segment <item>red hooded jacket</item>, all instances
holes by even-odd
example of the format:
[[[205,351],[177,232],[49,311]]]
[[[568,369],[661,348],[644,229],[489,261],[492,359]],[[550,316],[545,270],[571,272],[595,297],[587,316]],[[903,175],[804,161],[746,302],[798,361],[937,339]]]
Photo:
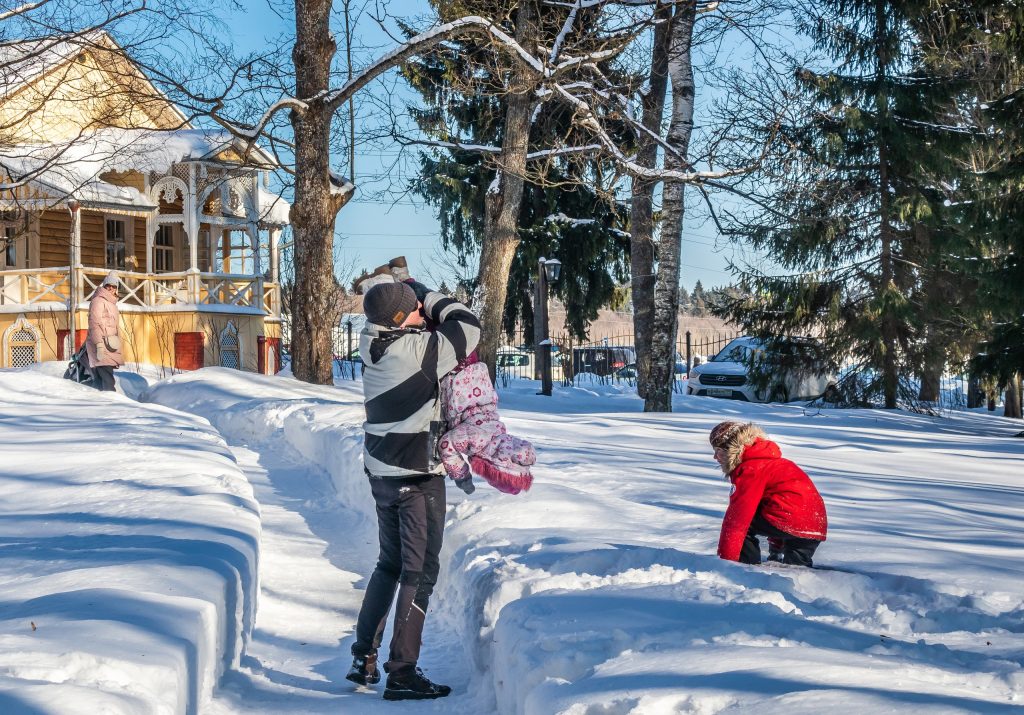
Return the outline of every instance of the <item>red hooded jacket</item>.
[[[754,516],[758,512],[773,526],[794,536],[825,541],[827,528],[826,510],[822,498],[806,473],[794,463],[782,457],[778,445],[768,440],[758,439],[743,451],[739,465],[728,475],[734,486],[723,522],[717,554],[722,558],[735,561],[739,559],[743,543]]]

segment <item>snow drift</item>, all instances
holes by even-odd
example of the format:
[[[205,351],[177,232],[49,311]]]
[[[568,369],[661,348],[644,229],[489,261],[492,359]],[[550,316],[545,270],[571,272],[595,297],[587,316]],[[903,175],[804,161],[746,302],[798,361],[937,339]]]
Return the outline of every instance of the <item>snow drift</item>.
[[[252,627],[256,608],[259,513],[250,488],[219,435],[204,420],[153,405],[140,405],[118,394],[103,393],[33,371],[0,371],[0,419],[5,457],[0,462],[0,692],[0,711],[8,713],[38,712],[91,715],[98,713],[200,713],[222,673],[237,666]]]

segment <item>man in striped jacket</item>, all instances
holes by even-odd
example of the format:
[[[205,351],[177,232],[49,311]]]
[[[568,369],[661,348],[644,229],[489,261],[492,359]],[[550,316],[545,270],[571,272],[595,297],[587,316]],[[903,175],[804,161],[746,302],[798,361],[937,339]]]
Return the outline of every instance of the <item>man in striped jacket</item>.
[[[465,306],[414,281],[375,284],[363,297],[367,324],[360,336],[360,353],[365,365],[363,378],[366,415],[364,464],[376,505],[379,526],[380,556],[365,593],[352,648],[354,663],[346,678],[362,685],[379,683],[377,655],[388,613],[397,590],[397,604],[389,659],[383,668],[388,674],[384,697],[390,700],[438,698],[450,694],[450,688],[427,680],[417,666],[425,614],[438,574],[445,513],[445,475],[437,446],[443,433],[439,381],[478,346],[480,331],[479,321]],[[424,317],[433,322],[434,330],[426,331]]]

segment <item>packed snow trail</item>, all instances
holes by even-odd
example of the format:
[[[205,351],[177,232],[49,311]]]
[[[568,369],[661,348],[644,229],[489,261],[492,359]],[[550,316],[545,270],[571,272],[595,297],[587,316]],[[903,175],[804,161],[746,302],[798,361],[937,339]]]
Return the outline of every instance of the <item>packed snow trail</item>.
[[[361,689],[343,678],[351,662],[349,650],[366,580],[377,556],[376,523],[369,494],[358,494],[358,486],[366,486],[356,445],[361,446],[359,403],[346,391],[335,404],[324,399],[325,391],[312,387],[306,395],[292,380],[279,392],[271,380],[260,386],[258,400],[243,388],[232,393],[230,381],[222,381],[214,391],[157,387],[150,399],[165,400],[210,419],[229,443],[238,463],[251,482],[262,516],[259,607],[252,637],[240,667],[223,679],[208,713],[212,715],[354,713],[395,712],[381,697],[384,685]],[[432,678],[453,686],[453,694],[442,701],[402,703],[403,712],[493,712],[470,692],[470,671],[460,639],[434,617],[428,620],[421,664]],[[328,461],[318,461],[316,434],[323,439],[325,432],[338,439]],[[348,493],[339,489],[330,471],[356,486]],[[294,444],[305,444],[310,451],[300,455]],[[390,626],[385,634],[384,652],[390,637]]]
[[[648,415],[626,386],[559,389],[553,398],[536,398],[534,383],[523,381],[502,391],[502,413],[511,433],[533,440],[541,457],[533,490],[513,499],[482,486],[469,498],[449,489],[450,509],[438,591],[432,601],[423,660],[429,674],[456,687],[455,696],[414,708],[509,715],[651,715],[663,713],[757,712],[761,715],[819,715],[824,712],[1020,713],[1024,704],[1024,600],[1019,583],[1020,544],[1024,542],[1024,493],[1019,422],[968,413],[939,419],[888,411],[805,410],[799,405],[753,405],[703,398],[680,398],[673,414]],[[249,444],[261,456],[238,455],[253,475],[260,501],[283,507],[281,529],[266,523],[264,553],[286,566],[263,576],[276,617],[260,621],[249,651],[256,659],[228,678],[219,712],[371,712],[384,705],[378,694],[344,692],[343,672],[362,580],[373,564],[373,513],[360,465],[362,406],[358,382],[328,388],[210,368],[154,386],[147,398],[205,416],[235,445]],[[815,558],[833,571],[748,566],[720,561],[714,552],[728,490],[706,444],[709,427],[724,418],[755,419],[813,476],[829,508],[830,536]],[[312,603],[327,623],[318,641],[291,624],[293,602]],[[331,592],[339,583],[350,587],[326,598],[307,597],[287,549],[306,542],[312,591]]]

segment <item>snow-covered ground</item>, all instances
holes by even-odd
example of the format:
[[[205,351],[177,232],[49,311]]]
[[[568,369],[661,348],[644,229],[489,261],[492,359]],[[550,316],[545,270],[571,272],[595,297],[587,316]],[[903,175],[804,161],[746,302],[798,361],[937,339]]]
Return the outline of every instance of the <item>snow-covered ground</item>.
[[[9,419],[19,403],[54,403],[62,438],[76,455],[94,444],[97,416],[119,415],[118,440],[130,433],[132,458],[152,467],[146,483],[167,481],[168,491],[151,489],[156,512],[174,503],[181,481],[211,474],[210,464],[228,462],[247,476],[261,509],[260,606],[245,654],[230,664],[212,701],[201,700],[203,713],[318,713],[394,711],[603,715],[660,713],[1007,712],[1024,708],[1024,590],[1019,584],[1024,525],[1024,440],[1012,438],[1023,425],[982,413],[933,418],[898,412],[807,410],[798,405],[754,405],[679,396],[672,415],[645,415],[627,386],[561,389],[551,398],[536,396],[536,382],[515,382],[501,394],[509,431],[535,441],[540,458],[532,491],[512,498],[481,485],[470,497],[452,487],[441,582],[430,609],[421,666],[456,690],[448,700],[394,706],[344,680],[356,611],[375,556],[375,524],[360,461],[361,385],[348,380],[331,389],[211,368],[135,391],[142,399],[207,418],[230,446],[233,463],[210,428],[175,411],[97,393],[77,394],[77,386],[29,373],[0,374],[2,441],[29,439],[40,430]],[[829,507],[830,537],[815,557],[827,570],[745,566],[718,560],[714,549],[729,490],[713,462],[705,435],[724,418],[755,419],[813,476]],[[5,571],[0,673],[21,703],[36,691],[36,674],[17,670],[22,621],[32,616],[25,573],[33,564],[65,561],[8,538],[14,571]],[[78,468],[71,485],[45,482],[58,469],[56,456],[34,461],[30,444],[0,468],[0,480],[40,480],[55,491],[45,504],[67,500],[81,513],[105,513],[103,504],[62,490],[110,490],[110,476]],[[189,440],[163,431],[165,421],[211,437],[174,481],[167,474]],[[4,515],[45,508],[12,486],[5,490]],[[213,521],[189,505],[190,523],[219,524],[254,513],[244,507]],[[68,427],[67,402],[87,404],[81,428]],[[128,647],[115,653],[114,672],[138,661]],[[77,526],[58,522],[47,527],[71,544]],[[61,712],[56,686],[40,687],[57,699],[37,712]],[[142,702],[113,712],[153,712]],[[139,556],[134,567],[166,569]],[[69,677],[62,688],[91,686]],[[166,459],[142,456],[164,448]],[[100,615],[117,621],[116,606]]]
[[[259,509],[251,488],[223,441],[205,420],[154,405],[141,405],[123,396],[106,394],[40,373],[1,370],[0,381],[0,592],[0,713],[20,713],[198,713],[209,700],[221,674],[237,669],[256,612]]]

